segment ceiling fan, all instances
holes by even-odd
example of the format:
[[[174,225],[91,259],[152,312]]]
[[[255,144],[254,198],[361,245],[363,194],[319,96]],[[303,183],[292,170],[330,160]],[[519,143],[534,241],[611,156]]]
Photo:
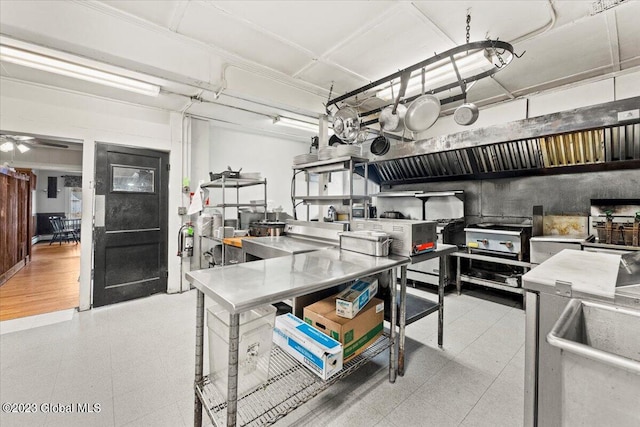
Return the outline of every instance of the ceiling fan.
[[[16,147],[22,154],[33,148],[42,148],[49,147],[47,148],[69,149],[68,145],[48,140],[39,139],[31,136],[20,135],[0,134],[0,151],[7,152],[14,150]]]

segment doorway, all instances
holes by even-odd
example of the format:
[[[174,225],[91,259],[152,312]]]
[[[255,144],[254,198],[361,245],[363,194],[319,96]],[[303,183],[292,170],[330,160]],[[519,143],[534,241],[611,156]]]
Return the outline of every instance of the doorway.
[[[10,320],[79,307],[80,285],[79,281],[81,244],[73,239],[65,239],[50,245],[53,232],[49,217],[57,216],[64,219],[79,218],[77,211],[81,210],[77,192],[74,193],[74,203],[69,202],[74,187],[82,186],[82,159],[83,147],[81,141],[34,135],[2,133],[4,139],[12,143],[14,149],[0,152],[0,163],[4,163],[30,177],[30,213],[27,220],[29,225],[28,242],[31,246],[31,254],[24,266],[0,287],[0,320]],[[76,227],[80,229],[80,220]]]

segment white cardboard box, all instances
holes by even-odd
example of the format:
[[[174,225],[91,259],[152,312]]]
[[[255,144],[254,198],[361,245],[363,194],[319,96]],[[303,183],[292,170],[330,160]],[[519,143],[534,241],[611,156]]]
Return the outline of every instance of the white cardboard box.
[[[348,288],[339,293],[336,300],[336,314],[341,317],[352,319],[356,316],[361,309],[365,307],[370,300],[376,295],[378,288],[378,282],[377,278],[365,278],[356,280],[356,282]]]
[[[321,378],[325,380],[341,370],[343,365],[343,348],[339,342],[304,322],[291,314],[287,313],[276,317],[273,339],[274,343],[303,364]]]

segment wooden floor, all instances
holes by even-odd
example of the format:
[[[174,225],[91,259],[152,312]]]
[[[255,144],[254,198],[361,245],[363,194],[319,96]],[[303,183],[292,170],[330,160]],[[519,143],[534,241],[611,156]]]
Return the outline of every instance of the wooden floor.
[[[0,321],[41,314],[78,307],[79,303],[80,244],[70,243],[55,244],[51,245],[46,241],[32,246],[32,260],[9,280],[0,287]]]

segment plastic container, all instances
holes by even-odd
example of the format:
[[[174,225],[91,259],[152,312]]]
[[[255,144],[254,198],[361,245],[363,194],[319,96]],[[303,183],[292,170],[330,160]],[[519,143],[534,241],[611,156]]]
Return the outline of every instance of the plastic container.
[[[238,354],[238,398],[264,384],[268,380],[269,365],[276,311],[275,307],[271,305],[265,305],[240,314]],[[211,382],[226,400],[227,393],[229,338],[229,313],[217,304],[207,310],[207,324],[209,331],[209,357]]]

